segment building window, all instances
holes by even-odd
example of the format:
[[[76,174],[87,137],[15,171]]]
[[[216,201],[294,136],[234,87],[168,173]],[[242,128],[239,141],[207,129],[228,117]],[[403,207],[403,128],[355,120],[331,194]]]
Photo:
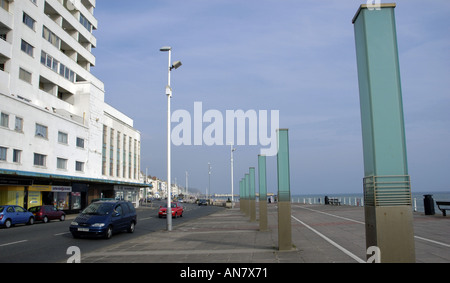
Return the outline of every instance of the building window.
[[[42,64],[53,70],[54,72],[58,73],[58,67],[60,63],[55,59],[54,58],[43,51],[41,51],[41,64]]]
[[[132,144],[133,140],[132,137],[129,137],[129,143],[128,160],[128,178],[131,179],[133,178],[132,171]]]
[[[66,144],[67,146],[68,142],[68,134],[62,132],[58,132],[58,142],[62,144]]]
[[[19,70],[19,79],[21,79],[21,80],[31,84],[32,82],[32,73],[29,72],[21,68]]]
[[[44,25],[43,30],[43,35],[42,33],[43,38],[47,40],[49,42],[54,46],[59,49],[61,41],[59,37],[57,36],[46,27]]]
[[[82,138],[77,137],[76,144],[77,147],[80,148],[84,149],[85,147],[85,140]]]
[[[137,141],[135,138],[134,143],[134,160],[133,158],[134,166],[134,179],[137,179]]]
[[[1,127],[9,128],[9,115],[5,113],[1,113],[0,124]]]
[[[76,171],[79,172],[84,172],[84,164],[86,163],[82,162],[76,161]]]
[[[48,128],[45,126],[38,124],[36,124],[36,130],[35,134],[37,137],[41,137],[47,139],[48,137]]]
[[[103,142],[102,149],[102,175],[106,175],[106,152],[107,144],[106,146],[107,134],[107,126],[103,125],[103,139],[102,144]]]
[[[34,47],[30,44],[22,39],[21,46],[21,50],[30,56],[33,57],[34,51]]]
[[[57,158],[57,167],[58,169],[67,170],[67,164],[68,160],[66,159],[61,158]]]
[[[20,164],[21,163],[21,159],[22,151],[20,150],[14,149],[13,152],[13,162],[16,163]]]
[[[92,32],[92,25],[83,14],[80,13],[80,23],[90,32]]]
[[[17,132],[21,132],[19,133],[23,132],[23,118],[20,117],[16,117],[15,120],[15,129],[13,129]]]
[[[116,165],[116,176],[119,177],[120,177],[120,168],[121,170],[120,161],[121,157],[120,154],[121,142],[120,138],[121,134],[120,132],[117,132],[117,145],[116,152],[117,156]]]
[[[72,82],[75,82],[75,73],[70,69],[65,66],[66,65],[60,64],[60,69],[59,74],[64,77],[68,80]]]
[[[109,174],[110,176],[114,176],[114,129],[110,129],[110,162],[110,170]]]
[[[7,11],[9,11],[9,1],[7,0],[0,0],[0,4],[1,8],[2,8]]]
[[[23,23],[27,26],[34,31],[35,31],[35,25],[36,21],[27,14],[24,11],[23,16]]]
[[[45,167],[46,165],[46,158],[47,156],[41,154],[35,153],[34,154],[34,165],[36,166],[40,166]]]
[[[51,69],[68,80],[72,82],[75,82],[75,72],[68,68],[66,66],[55,59],[50,55],[43,51],[41,51],[41,64]]]
[[[122,174],[123,172],[123,178],[126,178],[126,165],[127,167],[126,158],[127,152],[126,145],[127,137],[124,133],[123,138],[123,169]]]
[[[7,148],[3,147],[0,147],[0,161],[6,161],[7,159]]]

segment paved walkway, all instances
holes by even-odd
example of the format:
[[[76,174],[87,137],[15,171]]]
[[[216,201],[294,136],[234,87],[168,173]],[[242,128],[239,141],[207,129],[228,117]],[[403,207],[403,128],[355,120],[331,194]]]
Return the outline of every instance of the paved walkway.
[[[278,252],[278,236],[277,209],[275,204],[271,204],[268,209],[269,231],[263,232],[259,231],[259,222],[252,222],[237,208],[224,210],[214,214],[187,222],[173,228],[173,232],[161,231],[126,241],[108,248],[82,255],[82,263],[98,262],[107,263],[328,263],[339,262],[346,263],[365,262],[365,244],[364,213],[362,207],[340,206],[306,205],[292,204],[292,232],[293,250]],[[445,218],[441,215],[425,216],[421,213],[414,213],[414,224],[416,239],[416,262],[443,262],[450,263],[450,217]]]

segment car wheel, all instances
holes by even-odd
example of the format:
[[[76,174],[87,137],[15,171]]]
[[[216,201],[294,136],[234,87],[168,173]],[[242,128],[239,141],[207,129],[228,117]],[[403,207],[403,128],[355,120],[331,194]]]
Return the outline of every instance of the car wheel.
[[[65,221],[65,215],[63,214],[62,216],[61,214],[60,221]]]
[[[43,221],[43,223],[48,223],[49,221],[48,217],[46,216],[44,216]]]
[[[27,224],[29,225],[33,225],[34,223],[34,218],[32,217],[31,216]]]
[[[113,231],[112,226],[109,226],[106,232],[105,237],[106,239],[110,239],[111,238],[113,233],[112,233]]]
[[[127,233],[133,233],[135,230],[135,223],[133,222],[131,222],[129,227],[127,231],[129,232]]]
[[[12,223],[10,219],[7,219],[5,222],[5,226],[6,228],[10,228],[12,225]]]

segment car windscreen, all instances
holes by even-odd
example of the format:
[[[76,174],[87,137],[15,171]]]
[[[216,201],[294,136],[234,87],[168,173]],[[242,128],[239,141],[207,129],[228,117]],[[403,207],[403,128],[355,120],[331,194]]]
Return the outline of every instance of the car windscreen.
[[[176,208],[176,204],[172,203],[171,206],[171,208]],[[164,208],[167,208],[167,204],[165,204],[161,206]]]
[[[82,212],[82,214],[95,215],[106,215],[110,213],[114,205],[113,203],[103,203],[98,202],[90,204],[86,209],[85,208]]]
[[[41,208],[40,206],[36,206],[36,207],[29,208],[28,211],[33,212],[39,212]]]

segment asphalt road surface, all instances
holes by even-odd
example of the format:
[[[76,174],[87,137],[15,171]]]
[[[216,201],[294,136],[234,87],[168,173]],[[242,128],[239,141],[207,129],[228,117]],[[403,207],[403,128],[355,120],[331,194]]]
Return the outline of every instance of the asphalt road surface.
[[[69,247],[75,246],[80,248],[81,253],[88,253],[93,252],[97,249],[102,249],[114,244],[157,231],[166,230],[166,218],[159,219],[158,214],[159,205],[163,202],[155,202],[152,207],[143,207],[137,209],[138,222],[134,233],[132,234],[125,232],[114,235],[110,240],[81,238],[83,239],[74,239],[69,231],[70,224],[74,217],[68,216],[65,221],[54,220],[46,224],[38,222],[31,226],[25,225],[17,225],[9,229],[0,228],[0,263],[64,263],[73,255],[67,251]],[[192,204],[183,204],[185,211],[182,218],[172,219],[172,225],[175,227],[180,224],[190,220],[205,216],[218,211],[223,208],[208,206],[200,206]]]

